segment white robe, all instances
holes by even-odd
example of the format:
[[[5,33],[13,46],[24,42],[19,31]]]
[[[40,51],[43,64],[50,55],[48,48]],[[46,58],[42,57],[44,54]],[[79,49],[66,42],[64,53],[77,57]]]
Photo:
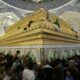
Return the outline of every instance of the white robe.
[[[35,75],[34,71],[28,69],[24,69],[23,74],[23,79],[21,80],[35,80]]]

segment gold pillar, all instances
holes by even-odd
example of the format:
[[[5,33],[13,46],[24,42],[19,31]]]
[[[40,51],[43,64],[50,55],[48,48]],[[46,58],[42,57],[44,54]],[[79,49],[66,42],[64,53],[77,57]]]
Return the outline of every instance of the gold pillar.
[[[46,49],[42,48],[40,50],[40,60],[42,64],[44,64],[46,59],[45,50]]]

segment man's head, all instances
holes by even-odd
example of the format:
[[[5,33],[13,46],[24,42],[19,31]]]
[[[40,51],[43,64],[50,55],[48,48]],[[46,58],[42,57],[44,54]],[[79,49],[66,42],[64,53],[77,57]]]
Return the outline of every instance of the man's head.
[[[16,55],[20,54],[20,51],[18,49],[16,52]]]

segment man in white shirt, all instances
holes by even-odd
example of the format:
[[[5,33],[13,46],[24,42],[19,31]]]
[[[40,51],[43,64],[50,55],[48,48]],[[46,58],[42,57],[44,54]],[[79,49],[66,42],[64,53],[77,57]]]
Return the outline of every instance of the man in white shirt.
[[[35,73],[33,69],[33,64],[29,64],[27,69],[24,69],[23,74],[23,79],[21,80],[35,80]]]
[[[6,75],[3,80],[11,80],[11,76]]]
[[[28,69],[24,69],[23,74],[23,80],[35,80],[35,76],[34,71]]]
[[[12,71],[13,70],[9,69],[4,70],[6,71],[5,78],[4,76],[3,80],[11,80],[12,76]]]

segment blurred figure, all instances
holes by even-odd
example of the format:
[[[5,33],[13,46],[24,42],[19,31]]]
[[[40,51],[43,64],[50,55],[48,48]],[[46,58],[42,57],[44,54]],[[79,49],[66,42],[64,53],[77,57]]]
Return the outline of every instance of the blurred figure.
[[[6,71],[5,78],[4,76],[3,80],[11,80],[12,76],[12,71],[13,70],[9,69],[4,70]]]
[[[67,70],[66,73],[65,80],[77,80],[73,77],[75,76],[72,76],[70,72]]]
[[[61,65],[61,60],[60,59],[56,59],[54,63],[54,68],[53,66],[54,72],[53,70],[54,74],[54,80],[64,80],[64,69],[62,63]]]
[[[11,80],[22,80],[22,75],[24,68],[22,65],[20,65],[15,68],[17,69],[14,69]]]
[[[21,80],[35,80],[35,74],[34,69],[34,65],[31,58],[30,58],[28,63],[27,66],[28,67],[23,70],[23,79]]]
[[[75,61],[74,60],[70,60],[69,63],[69,65],[67,69],[74,78],[76,80],[80,80],[80,73],[77,67],[75,66],[77,66]]]
[[[38,76],[37,74],[36,80],[53,80],[53,69],[48,62],[48,60],[43,67],[41,68],[43,69],[39,69]]]

